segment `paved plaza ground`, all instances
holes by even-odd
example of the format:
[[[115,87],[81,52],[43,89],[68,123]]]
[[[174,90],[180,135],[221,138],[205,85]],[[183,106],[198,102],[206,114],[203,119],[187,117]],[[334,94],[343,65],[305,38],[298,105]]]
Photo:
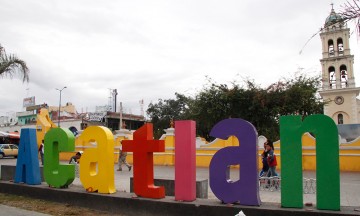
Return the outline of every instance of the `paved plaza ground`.
[[[341,189],[341,206],[360,206],[360,172],[341,172],[340,179]],[[130,188],[129,178],[133,176],[133,172],[123,171],[115,171],[115,176],[116,188],[119,190],[129,192]],[[174,179],[175,172],[173,166],[154,166],[154,174],[155,178]],[[280,195],[280,191],[266,191],[260,190],[260,197],[262,202],[273,203],[281,203]],[[197,179],[209,179],[209,168],[197,168]],[[304,194],[304,203],[310,203],[316,204],[316,194]],[[316,174],[315,171],[304,171],[303,174],[304,178],[316,178]],[[235,178],[239,176],[239,169],[231,169],[231,178]],[[209,199],[217,199],[211,190],[209,185]],[[73,184],[81,185],[80,181],[77,179]]]
[[[341,206],[352,206],[356,208],[360,208],[360,172],[341,172],[340,176],[341,192]],[[114,166],[115,174],[115,182],[117,191],[125,192],[123,191],[130,192],[130,177],[133,177],[133,173],[131,170],[130,173],[124,165],[123,170],[125,171],[116,171],[117,165]],[[154,166],[154,177],[162,179],[174,179],[175,172],[173,166]],[[280,203],[280,191],[266,191],[260,190],[260,197],[262,202],[269,203]],[[209,179],[209,172],[208,168],[197,168],[197,179],[201,180],[205,179]],[[304,194],[304,203],[311,203],[316,206],[316,194]],[[16,159],[9,158],[0,159],[0,165],[16,165]],[[304,171],[303,174],[304,178],[316,178],[316,174],[315,171]],[[231,169],[231,178],[235,179],[239,176],[238,169]],[[82,187],[79,179],[77,178],[70,187]],[[217,199],[209,187],[209,199]]]

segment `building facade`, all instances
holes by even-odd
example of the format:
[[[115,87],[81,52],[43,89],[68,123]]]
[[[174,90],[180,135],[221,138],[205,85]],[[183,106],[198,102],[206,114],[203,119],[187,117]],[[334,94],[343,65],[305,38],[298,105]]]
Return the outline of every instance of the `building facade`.
[[[334,120],[336,124],[358,124],[360,119],[359,108],[360,102],[357,98],[360,92],[360,88],[355,86],[355,80],[353,64],[354,64],[354,56],[351,55],[349,42],[350,34],[350,30],[347,26],[342,17],[332,9],[330,15],[326,18],[324,26],[321,31],[320,35],[322,43],[322,59],[320,60],[322,68],[322,88],[319,92],[321,96],[326,103],[324,107],[324,114],[329,116]]]

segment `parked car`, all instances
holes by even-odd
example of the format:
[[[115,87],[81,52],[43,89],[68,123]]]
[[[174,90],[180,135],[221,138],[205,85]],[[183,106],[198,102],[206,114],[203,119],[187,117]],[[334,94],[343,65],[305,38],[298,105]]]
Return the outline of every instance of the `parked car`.
[[[13,144],[0,144],[0,158],[9,157],[7,156],[12,156],[16,158],[17,158],[18,154],[18,146]]]

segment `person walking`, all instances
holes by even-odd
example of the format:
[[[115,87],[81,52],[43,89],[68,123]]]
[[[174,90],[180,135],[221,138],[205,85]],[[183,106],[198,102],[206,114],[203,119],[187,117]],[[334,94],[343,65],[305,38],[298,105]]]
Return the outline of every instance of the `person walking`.
[[[40,145],[38,150],[40,154],[41,160],[41,164],[44,165],[44,141],[43,139]]]
[[[123,152],[122,149],[122,144],[121,144],[119,152],[119,157],[118,161],[119,169],[118,167],[117,171],[122,171],[122,165],[125,164],[128,168],[129,171],[131,171],[132,167],[129,163],[128,164],[126,160],[127,154],[127,152]]]

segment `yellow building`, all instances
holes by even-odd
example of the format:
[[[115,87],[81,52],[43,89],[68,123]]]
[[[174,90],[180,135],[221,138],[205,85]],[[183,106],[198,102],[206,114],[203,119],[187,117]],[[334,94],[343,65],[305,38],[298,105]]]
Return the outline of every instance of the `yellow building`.
[[[237,138],[232,136],[227,140],[216,139],[212,142],[208,143],[203,139],[198,137],[196,141],[197,146],[196,157],[196,165],[199,167],[208,167],[213,155],[220,149],[229,146],[238,146],[239,144]],[[360,171],[360,138],[359,138],[349,143],[343,143],[339,145],[340,155],[339,154],[340,162],[340,171]],[[166,151],[163,153],[154,153],[154,165],[174,165],[175,158],[174,149],[174,143],[175,139],[174,134],[174,128],[169,128],[161,139],[165,140]],[[302,138],[303,142],[303,148],[302,157],[304,170],[316,170],[316,163],[315,138],[308,133],[305,133]],[[280,140],[274,143],[274,146],[278,164],[277,169],[281,170]],[[260,156],[263,150],[263,144],[266,138],[262,136],[259,136],[258,151],[259,158],[258,159],[260,170],[262,164]],[[132,153],[128,153],[128,162],[132,163]]]
[[[215,139],[213,142],[209,143],[200,137],[196,138],[196,165],[199,167],[208,167],[213,156],[219,149],[230,146],[238,146],[239,143],[236,137],[231,136],[228,140]],[[340,171],[360,171],[360,137],[351,142],[347,142],[339,144],[340,156]],[[161,165],[170,166],[175,164],[175,128],[169,128],[164,131],[166,132],[160,139],[165,141],[165,152],[158,152],[154,153],[154,165]],[[303,148],[302,154],[303,170],[316,170],[316,153],[315,148],[316,140],[309,133],[305,133],[302,138]],[[38,144],[40,144],[47,131],[57,126],[49,119],[47,111],[41,111],[41,113],[38,117],[36,127]],[[127,139],[132,141],[134,132],[126,129],[122,129],[115,132],[114,138],[115,142],[114,155],[114,160],[117,164],[121,140]],[[77,148],[75,152],[61,153],[60,160],[67,161],[76,151],[86,151],[87,148],[93,148],[94,146],[84,143],[81,139],[81,130],[76,138],[75,144]],[[263,144],[266,139],[264,136],[259,136],[258,142],[259,170],[261,167],[261,158],[260,156],[263,150]],[[277,169],[281,170],[280,141],[276,141],[274,145],[278,163]],[[129,151],[127,159],[129,163],[133,163],[133,154]]]

